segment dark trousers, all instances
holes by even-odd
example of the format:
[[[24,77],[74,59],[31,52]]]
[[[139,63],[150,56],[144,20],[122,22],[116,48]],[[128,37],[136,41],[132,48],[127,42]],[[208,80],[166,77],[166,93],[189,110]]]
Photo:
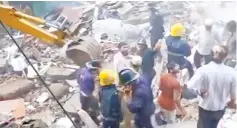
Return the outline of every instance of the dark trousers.
[[[172,55],[168,55],[168,63],[173,62],[177,63],[180,67],[181,70],[187,68],[189,74],[189,78],[191,78],[193,76],[194,72],[191,62],[186,59],[183,57],[176,56]]]
[[[211,60],[211,55],[202,55],[197,51],[196,50],[194,57],[194,63],[196,67],[197,68],[201,67],[201,60],[204,56],[205,64],[208,64]]]
[[[99,106],[96,98],[92,95],[87,97],[82,95],[81,93],[80,96],[81,108],[87,112],[95,123],[96,123],[98,126],[99,122],[97,118],[99,109]]]
[[[151,123],[150,116],[144,117],[145,116],[142,117],[135,115],[135,128],[153,128],[153,127]]]
[[[119,128],[120,126],[120,122],[118,121],[110,121],[104,120],[103,123],[103,127],[101,128]]]
[[[220,120],[223,116],[225,112],[225,110],[215,111],[209,111],[202,109],[204,108],[199,107],[199,117],[198,121],[197,128],[217,128],[217,126]]]

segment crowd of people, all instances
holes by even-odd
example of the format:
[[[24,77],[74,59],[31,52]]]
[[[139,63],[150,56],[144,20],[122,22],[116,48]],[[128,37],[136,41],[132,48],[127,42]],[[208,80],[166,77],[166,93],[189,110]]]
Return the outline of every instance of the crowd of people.
[[[231,42],[227,40],[227,44],[222,44],[212,31],[213,21],[209,19],[205,20],[203,27],[200,29],[197,40],[198,44],[194,59],[195,68],[186,58],[191,55],[191,47],[186,40],[182,38],[185,32],[184,26],[180,23],[172,25],[169,36],[165,37],[161,36],[164,31],[162,17],[152,9],[151,27],[151,48],[148,47],[146,41],[142,40],[137,44],[139,49],[135,56],[130,56],[130,47],[128,43],[120,42],[118,46],[119,52],[114,55],[114,69],[103,69],[100,61],[96,60],[89,62],[82,68],[78,70],[77,79],[80,89],[80,99],[83,110],[87,111],[98,126],[101,120],[103,128],[119,128],[122,121],[126,128],[132,127],[132,119],[136,128],[155,128],[153,120],[155,118],[156,122],[162,121],[161,124],[174,123],[176,116],[176,111],[178,108],[183,117],[187,113],[181,103],[182,95],[184,91],[191,93],[199,98],[199,117],[197,125],[198,128],[217,128],[218,123],[224,114],[227,107],[229,108],[236,109],[236,70],[233,68],[224,64],[226,57],[230,54],[228,44],[234,42],[236,46],[236,39]],[[160,56],[160,50],[162,46],[158,41],[164,37],[168,53],[168,62],[166,66],[168,72],[159,74],[154,70],[155,58]],[[151,87],[152,81],[156,75],[160,75],[159,90],[157,97],[153,97],[153,91]],[[190,79],[186,84],[181,85],[178,76],[185,67],[188,71]],[[97,98],[93,94],[97,80],[99,83],[99,91]],[[233,21],[231,21],[232,27],[227,27],[232,34],[237,30],[233,30]],[[205,64],[201,65],[201,58],[205,58]],[[102,116],[102,120],[97,119],[99,112]],[[157,103],[161,109],[157,115]],[[162,23],[157,25],[157,22]],[[236,21],[234,25],[236,26]]]

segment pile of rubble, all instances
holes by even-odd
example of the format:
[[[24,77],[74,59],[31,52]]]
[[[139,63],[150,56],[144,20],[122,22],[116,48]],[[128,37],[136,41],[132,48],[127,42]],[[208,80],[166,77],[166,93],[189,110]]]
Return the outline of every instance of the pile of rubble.
[[[160,14],[164,16],[166,31],[169,31],[170,25],[176,22],[183,22],[187,30],[187,35],[200,24],[200,18],[197,18],[203,13],[203,9],[198,12],[194,9],[193,4],[201,4],[198,2],[171,2],[167,1],[163,2],[154,2],[152,3],[140,1],[132,2],[116,1],[114,2],[104,2],[88,3],[82,6],[76,7],[67,6],[53,11],[44,17],[48,21],[59,26],[60,28],[71,31],[69,32],[76,36],[83,36],[88,35],[93,37],[99,43],[102,48],[101,56],[106,64],[111,66],[112,59],[117,50],[117,46],[118,42],[125,42],[133,45],[139,40],[143,33],[149,26],[149,4],[158,9]],[[40,82],[37,77],[36,74],[26,61],[17,48],[10,40],[9,36],[5,36],[1,41],[0,48],[0,85],[1,89],[0,96],[0,106],[5,105],[6,110],[1,108],[0,115],[0,127],[3,121],[15,119],[22,121],[22,118],[39,119],[49,126],[54,127],[61,122],[69,122],[67,119],[50,94]],[[28,35],[18,32],[12,35],[17,41],[36,68],[54,94],[64,106],[67,111],[73,112],[77,111],[71,106],[80,106],[78,89],[77,85],[75,72],[79,67],[73,64],[71,60],[61,57],[60,50],[56,47],[47,45],[38,39]],[[198,106],[196,101],[191,101],[183,100],[182,104],[186,109],[188,113],[186,116],[179,120],[179,122],[189,121],[192,120],[197,121]],[[102,35],[107,35],[106,39],[101,38]],[[195,14],[199,16],[194,16]]]

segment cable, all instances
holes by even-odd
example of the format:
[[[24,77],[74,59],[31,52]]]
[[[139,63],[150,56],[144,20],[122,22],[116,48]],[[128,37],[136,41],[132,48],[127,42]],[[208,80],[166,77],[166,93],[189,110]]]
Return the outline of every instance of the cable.
[[[7,33],[18,48],[25,58],[35,72],[39,78],[40,80],[46,88],[50,93],[60,107],[72,123],[73,124],[75,128],[78,128],[74,121],[72,120],[68,113],[63,107],[60,102],[59,102],[55,96],[49,88],[43,79],[35,68],[26,55],[20,47],[16,41],[9,32],[5,26],[2,22],[1,20],[0,22],[4,29]]]

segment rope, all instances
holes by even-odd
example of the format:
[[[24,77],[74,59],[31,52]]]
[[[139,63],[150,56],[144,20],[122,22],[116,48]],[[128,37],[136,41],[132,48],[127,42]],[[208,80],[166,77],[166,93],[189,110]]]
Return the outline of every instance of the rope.
[[[16,41],[9,32],[6,28],[6,27],[1,20],[0,23],[3,27],[4,29],[7,33],[18,48],[19,50],[23,55],[29,64],[35,72],[39,78],[39,79],[45,87],[50,93],[54,99],[63,111],[65,114],[69,119],[71,121],[75,128],[78,128],[74,121],[72,119],[69,115],[67,111],[64,109],[62,105],[57,99],[53,93],[49,88],[43,79],[40,75],[39,73],[35,68],[26,55],[20,47]]]

